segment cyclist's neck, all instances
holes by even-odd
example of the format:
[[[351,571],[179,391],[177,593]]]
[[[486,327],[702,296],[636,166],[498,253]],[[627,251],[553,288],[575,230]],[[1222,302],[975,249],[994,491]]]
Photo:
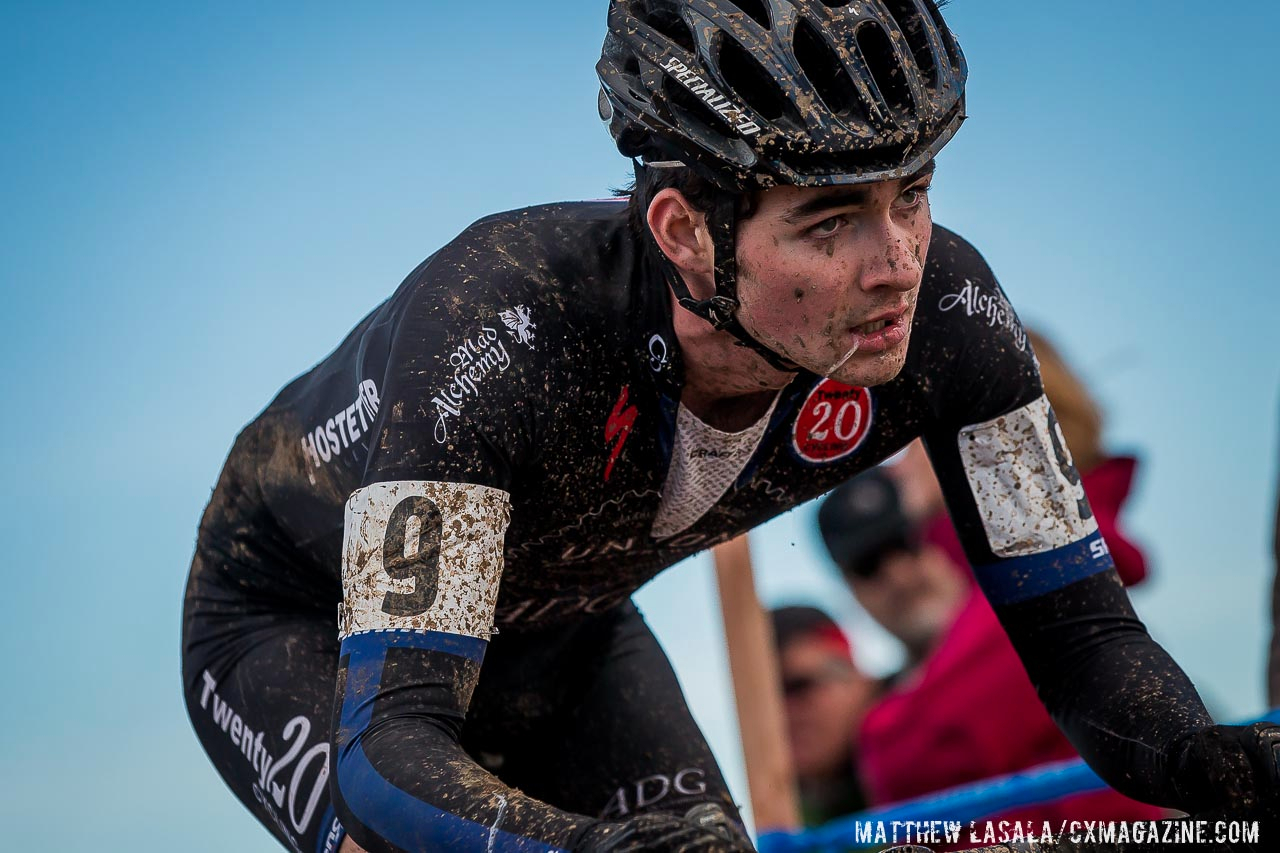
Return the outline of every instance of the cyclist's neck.
[[[701,395],[686,385],[681,396],[681,404],[705,424],[722,432],[737,433],[754,425],[768,412],[779,391],[774,389],[729,397],[712,398]]]
[[[776,370],[755,353],[739,345],[729,333],[715,330],[704,320],[673,304],[673,325],[681,351],[684,373],[681,403],[707,425],[726,432],[736,432],[753,424],[767,411],[778,391],[790,382],[794,374]]]

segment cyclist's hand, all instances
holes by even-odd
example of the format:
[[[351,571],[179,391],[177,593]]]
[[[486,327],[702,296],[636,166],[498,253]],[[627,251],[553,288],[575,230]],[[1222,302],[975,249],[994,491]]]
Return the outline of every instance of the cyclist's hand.
[[[1266,722],[1247,726],[1213,726],[1196,733],[1184,742],[1174,769],[1174,786],[1193,812],[1213,811],[1241,819],[1257,820],[1269,827],[1280,826],[1280,727]]]
[[[682,816],[669,813],[656,813],[639,815],[625,821],[599,823],[590,828],[573,847],[574,853],[639,853],[643,851],[661,851],[665,853],[753,853],[754,849],[747,838],[718,805],[704,802]]]

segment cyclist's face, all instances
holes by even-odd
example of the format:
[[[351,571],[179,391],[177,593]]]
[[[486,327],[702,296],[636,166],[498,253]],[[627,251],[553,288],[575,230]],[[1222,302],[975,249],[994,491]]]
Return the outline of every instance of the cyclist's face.
[[[866,386],[888,382],[903,368],[912,320],[932,229],[927,193],[932,171],[903,179],[848,187],[816,188],[775,187],[760,194],[756,212],[742,222],[738,232],[740,321],[757,339],[805,369],[851,385]]]

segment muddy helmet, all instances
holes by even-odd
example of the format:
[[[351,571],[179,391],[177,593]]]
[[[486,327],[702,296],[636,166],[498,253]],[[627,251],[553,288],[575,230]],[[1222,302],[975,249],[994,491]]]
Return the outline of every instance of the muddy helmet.
[[[824,186],[896,179],[917,171],[949,141],[964,119],[965,58],[933,0],[611,0],[607,35],[597,69],[602,85],[598,107],[622,154],[653,164],[680,162],[727,189],[741,191],[777,185]]]

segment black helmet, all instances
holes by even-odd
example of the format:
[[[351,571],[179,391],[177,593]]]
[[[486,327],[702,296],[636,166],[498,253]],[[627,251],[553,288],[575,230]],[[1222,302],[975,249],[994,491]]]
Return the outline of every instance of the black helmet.
[[[821,186],[894,179],[916,172],[948,142],[964,119],[965,59],[933,0],[611,0],[606,41],[597,68],[601,81],[600,110],[622,154],[649,162],[680,161],[726,189],[741,191],[781,184]]]
[[[902,505],[900,492],[894,479],[880,468],[873,468],[856,476],[831,492],[822,502],[818,511],[818,525],[824,542],[833,560],[846,576],[868,577],[874,573],[874,558],[888,548],[897,547],[910,549],[916,543],[919,533],[918,524],[912,521]]]

